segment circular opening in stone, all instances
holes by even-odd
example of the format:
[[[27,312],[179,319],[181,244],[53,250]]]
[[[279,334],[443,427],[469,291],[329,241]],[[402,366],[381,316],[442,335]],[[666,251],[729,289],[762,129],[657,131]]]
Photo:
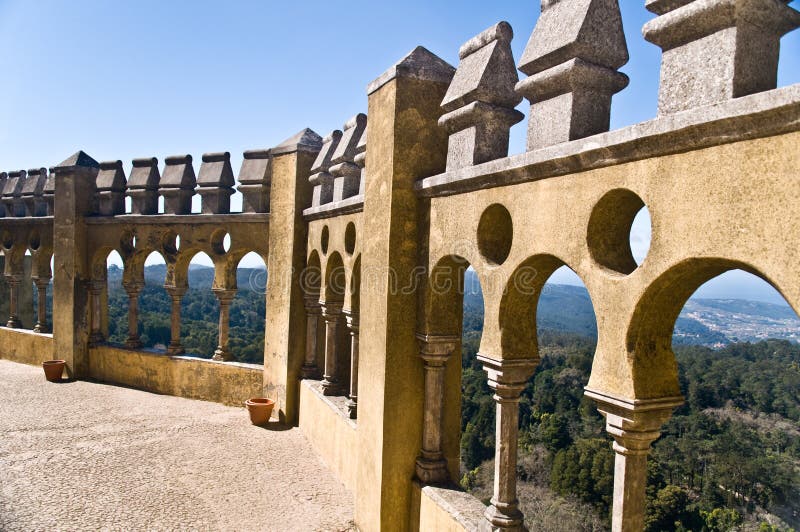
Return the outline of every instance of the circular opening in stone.
[[[320,243],[323,254],[327,254],[329,242],[329,229],[327,225],[325,225],[322,230],[321,235],[321,239]]]
[[[29,240],[29,249],[33,251],[38,250],[41,244],[40,236],[38,230],[33,230],[30,235]]]
[[[650,214],[643,200],[635,193],[626,189],[616,189],[608,192],[596,204],[590,217],[587,235],[587,242],[591,255],[597,263],[611,270],[626,275],[632,273],[644,260],[649,250],[651,233]]]
[[[132,253],[135,249],[135,237],[131,231],[127,231],[123,233],[120,239],[120,246],[122,250],[126,253]]]
[[[212,248],[215,253],[221,255],[227,253],[230,248],[231,242],[230,235],[226,231],[222,230],[217,230],[212,234],[211,241]]]
[[[513,222],[509,212],[502,204],[493,204],[486,208],[480,219],[477,232],[478,249],[485,260],[493,264],[500,265],[506,260],[510,252],[513,240]]]
[[[2,244],[5,249],[10,249],[13,247],[14,241],[13,235],[8,231],[3,231],[2,236]]]
[[[352,255],[355,249],[356,241],[356,231],[355,224],[351,221],[346,227],[345,233],[345,237],[344,242],[345,250],[348,254]]]
[[[163,236],[162,241],[162,245],[165,253],[173,255],[177,253],[179,248],[179,237],[175,232],[169,231]]]

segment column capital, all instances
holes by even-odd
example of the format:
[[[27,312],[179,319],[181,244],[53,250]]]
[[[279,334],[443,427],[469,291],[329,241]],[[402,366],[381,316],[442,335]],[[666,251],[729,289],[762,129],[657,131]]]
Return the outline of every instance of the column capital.
[[[598,410],[606,419],[606,429],[615,440],[615,450],[619,453],[647,453],[652,442],[660,436],[660,428],[672,415],[674,409],[683,404],[684,400],[682,396],[667,397],[654,399],[632,400],[617,397],[587,388],[584,394],[596,402]]]
[[[334,321],[338,320],[342,313],[342,302],[329,302],[319,301],[322,316],[327,322]]]
[[[23,274],[19,274],[13,273],[15,274],[4,274],[4,276],[6,283],[11,284],[17,284],[21,282],[22,282],[24,276]]]
[[[237,288],[212,288],[212,292],[213,292],[220,303],[230,303],[234,299],[237,292]]]
[[[172,299],[180,298],[183,297],[188,290],[188,287],[182,286],[164,285],[164,289]]]
[[[88,288],[93,294],[97,294],[103,291],[107,286],[107,279],[91,279],[88,284]],[[37,283],[38,286],[38,280]]]
[[[317,315],[321,314],[321,307],[318,294],[313,294],[304,296],[303,301],[305,310],[307,314]]]
[[[39,288],[45,287],[49,285],[52,279],[52,277],[31,277],[32,280],[36,285]]]
[[[419,356],[425,361],[427,366],[444,366],[449,358],[461,342],[461,337],[452,335],[437,335],[417,333],[416,336],[419,347]]]
[[[357,334],[359,331],[359,315],[351,310],[344,310],[343,313],[345,317],[348,330],[352,333]]]
[[[129,281],[127,282],[123,281],[122,285],[129,297],[133,297],[139,294],[143,290],[145,283],[141,281]]]
[[[518,399],[539,362],[539,358],[521,359],[495,359],[478,353],[477,358],[482,364],[488,376],[488,384],[501,399]]]

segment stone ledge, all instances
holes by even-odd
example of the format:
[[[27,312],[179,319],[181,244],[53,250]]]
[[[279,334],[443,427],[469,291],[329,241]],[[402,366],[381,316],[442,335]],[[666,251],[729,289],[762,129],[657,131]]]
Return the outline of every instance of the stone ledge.
[[[5,225],[52,225],[54,221],[54,216],[37,216],[15,217],[7,216],[5,217],[0,217],[0,226]]]
[[[337,202],[333,202],[314,207],[309,207],[303,211],[303,218],[308,221],[319,219],[336,217],[342,215],[355,213],[363,211],[364,201],[364,196],[360,194]]]
[[[478,531],[485,522],[483,515],[486,507],[481,501],[470,494],[454,486],[447,487],[423,485],[415,480],[413,484],[414,495],[415,513],[418,513],[418,523],[412,523],[415,530],[417,524],[419,530],[466,531]]]
[[[650,158],[711,147],[717,145],[771,136],[800,130],[800,84],[785,87],[653,119],[642,123],[586,138],[560,144],[541,149],[422,179],[414,186],[422,197],[448,196],[476,190],[522,183]]]
[[[241,213],[219,214],[203,214],[195,213],[186,215],[166,214],[156,214],[150,215],[130,214],[111,216],[89,216],[84,219],[87,225],[118,224],[202,224],[241,223],[269,223],[269,213]]]

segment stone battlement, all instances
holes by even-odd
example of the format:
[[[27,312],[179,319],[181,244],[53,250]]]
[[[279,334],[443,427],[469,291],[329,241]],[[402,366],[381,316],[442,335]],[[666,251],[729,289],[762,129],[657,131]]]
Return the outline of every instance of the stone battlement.
[[[535,313],[542,288],[554,270],[568,265],[585,283],[598,315],[598,342],[587,392],[605,417],[616,455],[613,518],[614,531],[642,530],[647,454],[662,425],[682,402],[671,338],[675,320],[689,296],[704,282],[730,269],[742,269],[768,281],[799,311],[800,220],[795,203],[800,196],[800,85],[776,88],[780,37],[800,25],[800,14],[781,0],[647,0],[646,7],[658,16],[643,27],[644,38],[663,49],[657,118],[609,132],[612,96],[627,87],[629,77],[618,70],[630,59],[617,0],[542,0],[542,13],[520,59],[512,56],[512,26],[502,21],[463,44],[456,68],[418,46],[367,87],[368,108],[323,137],[307,128],[273,148],[248,151],[236,177],[227,152],[203,154],[199,162],[189,155],[134,160],[127,175],[122,161],[97,162],[82,151],[55,167],[0,173],[0,232],[9,307],[8,324],[0,336],[23,338],[0,356],[30,362],[63,357],[77,379],[93,377],[161,392],[233,403],[256,391],[275,399],[281,420],[299,424],[320,454],[356,495],[355,521],[360,530],[457,529],[521,530],[523,518],[516,501],[516,455],[519,397],[540,360]],[[479,357],[495,395],[497,431],[494,494],[488,507],[448,487],[458,480],[460,425],[460,351],[464,271],[473,267],[483,288],[485,313]],[[253,368],[228,364],[228,310],[236,289],[236,266],[248,251],[258,253],[268,266],[263,380],[253,379]],[[213,289],[219,303],[219,344],[212,363],[184,360],[180,343],[180,301],[187,288],[189,260],[201,250],[215,263]],[[142,356],[137,327],[137,299],[144,285],[144,259],[155,250],[167,263],[165,287],[172,300],[172,340],[167,354]],[[128,350],[106,345],[107,256],[116,249],[124,261],[123,285],[130,298]],[[652,244],[643,263],[634,261],[629,241],[634,216],[646,205],[652,216]],[[35,334],[18,332],[24,284],[38,289]],[[526,152],[509,156],[509,129],[526,118],[515,108],[525,100],[529,105]],[[43,303],[51,278],[54,302],[52,336]],[[243,213],[230,213],[230,198],[236,189],[243,194]],[[190,212],[193,195],[200,195],[201,213]]]

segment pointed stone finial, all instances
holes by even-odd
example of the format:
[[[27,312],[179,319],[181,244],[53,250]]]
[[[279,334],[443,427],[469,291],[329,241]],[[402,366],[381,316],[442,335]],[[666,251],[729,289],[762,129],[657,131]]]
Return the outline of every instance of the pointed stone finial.
[[[358,194],[362,169],[354,162],[357,151],[357,146],[367,126],[367,115],[360,113],[349,120],[345,123],[342,137],[332,156],[330,174],[334,176],[333,191],[333,202],[339,201]]]
[[[132,170],[127,185],[127,194],[131,199],[131,214],[136,214],[149,215],[156,214],[158,210],[158,191],[160,179],[161,179],[158,167],[158,159],[154,157],[149,158],[140,158],[132,160]]]
[[[356,154],[354,158],[354,162],[360,169],[360,177],[358,194],[363,196],[365,191],[366,173],[365,162],[366,164],[367,138],[367,127],[365,127],[360,139],[357,144],[356,149]]]
[[[788,6],[785,0],[647,0],[646,8],[659,16],[645,24],[643,31],[644,38],[663,49],[659,93],[658,114],[664,115],[776,88],[780,41],[781,36],[800,26],[800,13]]]
[[[54,216],[55,204],[55,182],[56,176],[55,171],[55,167],[50,167],[48,176],[43,191],[43,198],[47,206],[47,216]]]
[[[3,193],[2,200],[7,217],[23,217],[27,214],[24,202],[22,198],[22,190],[25,184],[27,173],[23,170],[13,171],[8,173],[8,178]]]
[[[396,78],[408,78],[443,83],[449,83],[453,76],[455,69],[448,63],[423,47],[418,46],[367,86],[367,94],[369,95]]]
[[[77,167],[97,169],[99,168],[99,163],[94,159],[83,151],[81,150],[71,156],[54,167],[55,172],[58,173],[62,171],[68,171]]]
[[[242,212],[264,213],[269,211],[269,203],[272,172],[272,161],[271,150],[250,150],[244,152],[242,165],[238,177],[240,184],[237,190],[243,195]]]
[[[318,206],[323,204],[330,203],[333,199],[333,182],[334,178],[329,172],[333,155],[338,145],[343,133],[339,130],[334,130],[328,136],[323,139],[322,147],[316,159],[312,165],[309,181],[313,186],[312,201],[312,206]]]
[[[202,162],[197,179],[198,191],[201,197],[201,212],[211,214],[230,214],[230,197],[234,192],[235,180],[230,162],[230,152],[221,152],[219,153],[207,153],[202,156]]]
[[[473,38],[462,46],[459,53],[460,62],[443,100],[442,107],[446,114],[439,119],[439,125],[445,128],[449,134],[447,166],[448,171],[470,166],[507,156],[510,127],[523,119],[524,115],[513,108],[523,99],[513,91],[518,78],[510,45],[514,32],[508,22],[500,22]]]
[[[165,167],[159,185],[159,192],[164,198],[164,214],[191,214],[191,199],[195,192],[196,178],[192,163],[192,156],[187,154],[165,157]]]
[[[97,211],[100,215],[107,216],[112,216],[125,213],[125,197],[126,179],[121,160],[107,161],[100,163],[100,170],[96,178],[97,200]]]
[[[8,172],[0,172],[0,217],[6,217],[6,211],[5,206],[2,202],[2,198],[4,193],[4,190],[8,180]]]
[[[25,206],[26,216],[45,216],[47,212],[47,205],[43,198],[44,188],[48,176],[48,172],[46,168],[35,168],[27,170],[27,176],[21,190],[21,195]]]
[[[544,0],[542,4],[542,12],[521,59],[519,69],[529,76],[517,84],[515,90],[531,102],[528,132],[528,151],[609,131],[611,96],[627,86],[629,78],[616,70],[629,61],[618,0]]]
[[[270,149],[270,153],[274,156],[298,151],[302,151],[314,153],[319,152],[322,146],[322,137],[309,128],[305,128],[291,137],[282,142],[276,146]]]

